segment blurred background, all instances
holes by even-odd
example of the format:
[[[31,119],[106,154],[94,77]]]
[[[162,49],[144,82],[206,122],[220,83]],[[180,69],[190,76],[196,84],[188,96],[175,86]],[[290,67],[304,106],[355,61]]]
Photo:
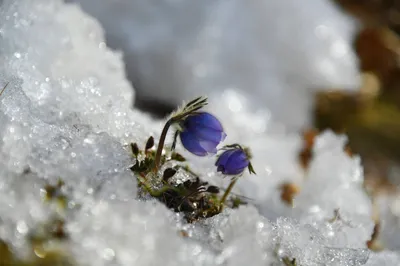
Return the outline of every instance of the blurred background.
[[[312,138],[321,130],[328,129],[349,135],[349,153],[360,154],[365,168],[366,186],[373,192],[393,193],[400,182],[400,91],[399,60],[400,2],[393,0],[342,0],[310,1],[306,3],[267,1],[261,3],[249,2],[244,5],[237,1],[204,1],[197,3],[182,1],[106,1],[77,0],[84,9],[99,19],[106,31],[107,45],[123,52],[129,78],[136,90],[136,106],[159,117],[165,116],[182,100],[193,96],[193,91],[210,93],[228,88],[234,88],[253,100],[254,106],[270,108],[272,116],[294,130],[305,132],[305,148],[299,152],[299,160],[306,167],[311,157]],[[292,102],[289,109],[283,106]]]
[[[400,173],[399,169],[400,155],[400,91],[399,60],[400,2],[387,0],[367,0],[363,1],[341,0],[335,0],[338,5],[361,22],[362,26],[353,43],[353,48],[359,58],[360,70],[362,74],[362,85],[358,94],[348,95],[339,92],[327,93],[321,93],[317,96],[314,111],[314,128],[319,130],[330,128],[338,132],[346,133],[349,137],[349,146],[352,151],[361,155],[365,169],[366,181],[367,186],[378,193],[382,191],[393,192],[400,181]]]

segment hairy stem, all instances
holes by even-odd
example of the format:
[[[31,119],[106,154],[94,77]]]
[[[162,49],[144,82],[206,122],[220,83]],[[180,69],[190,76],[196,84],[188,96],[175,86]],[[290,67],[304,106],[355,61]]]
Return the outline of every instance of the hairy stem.
[[[202,106],[195,108],[191,110],[185,111],[170,118],[166,123],[162,131],[158,145],[156,154],[154,167],[153,170],[156,174],[158,170],[160,165],[162,152],[167,134],[168,131],[171,125],[180,121],[192,113],[196,111],[202,107]],[[177,132],[174,137],[174,138],[177,137]]]
[[[220,209],[222,212],[224,205],[224,204],[228,196],[232,190],[234,186],[238,179],[236,176],[231,182],[223,195],[220,202]]]
[[[161,134],[158,145],[155,157],[154,169],[153,170],[156,174],[158,170],[160,165],[162,154],[162,152],[167,134],[172,122],[172,119],[169,119],[164,126],[164,127]]]

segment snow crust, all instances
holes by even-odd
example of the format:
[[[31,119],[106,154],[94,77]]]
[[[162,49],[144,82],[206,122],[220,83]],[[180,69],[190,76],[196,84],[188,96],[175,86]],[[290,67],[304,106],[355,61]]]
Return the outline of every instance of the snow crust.
[[[283,265],[282,257],[295,258],[298,265],[396,265],[400,263],[399,254],[393,251],[373,254],[366,248],[366,241],[370,239],[373,227],[371,202],[362,187],[363,175],[359,157],[350,158],[342,150],[347,138],[327,132],[318,137],[315,147],[315,156],[308,172],[304,173],[298,166],[296,154],[301,145],[300,135],[285,132],[270,121],[271,115],[266,109],[252,110],[253,102],[244,96],[240,90],[230,89],[211,98],[209,108],[222,122],[228,134],[227,143],[239,142],[252,148],[257,176],[245,175],[238,183],[235,192],[250,198],[249,205],[234,209],[227,209],[219,215],[193,224],[187,224],[180,215],[172,212],[159,202],[137,200],[137,181],[129,168],[135,162],[126,146],[130,142],[144,143],[151,134],[157,139],[161,131],[162,121],[156,121],[139,111],[131,108],[133,90],[126,78],[121,53],[110,51],[105,44],[103,31],[98,22],[81,11],[77,5],[64,3],[59,0],[12,1],[4,0],[0,7],[0,86],[10,83],[0,99],[0,238],[8,243],[19,256],[25,256],[28,248],[26,238],[30,231],[57,212],[56,207],[43,203],[43,187],[62,178],[67,185],[63,190],[69,198],[67,211],[63,214],[69,239],[63,247],[79,265],[247,265]],[[215,173],[213,158],[198,158],[186,153],[179,144],[177,149],[187,157],[192,168],[206,180],[220,186],[226,186],[229,180]],[[281,202],[279,187],[283,182],[295,182],[301,188],[292,208]],[[335,210],[339,210],[340,217],[334,217]],[[345,76],[341,82],[349,82]]]

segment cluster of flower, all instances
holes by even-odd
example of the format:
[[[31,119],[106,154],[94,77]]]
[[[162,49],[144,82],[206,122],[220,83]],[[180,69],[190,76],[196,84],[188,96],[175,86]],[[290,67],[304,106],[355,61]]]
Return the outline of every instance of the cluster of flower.
[[[211,154],[217,154],[217,147],[221,142],[225,140],[226,135],[220,122],[216,117],[206,112],[199,112],[197,111],[207,103],[205,98],[197,98],[185,106],[181,112],[172,116],[171,120],[175,123],[177,130],[175,136],[179,135],[183,146],[190,152],[198,156],[205,156]],[[215,164],[218,171],[226,175],[238,175],[242,174],[245,168],[249,168],[250,173],[255,173],[250,162],[251,156],[248,148],[244,148],[238,144],[233,144],[222,147],[223,153],[218,156],[218,159]],[[176,143],[176,138],[173,142]]]
[[[207,103],[207,99],[203,97],[199,97],[188,103],[182,108],[173,113],[166,123],[161,134],[157,149],[154,154],[150,150],[154,144],[154,140],[151,136],[146,144],[144,160],[137,160],[136,164],[130,169],[136,173],[140,184],[153,196],[160,199],[169,207],[179,211],[186,210],[190,212],[196,209],[196,206],[202,205],[201,209],[214,210],[206,214],[201,214],[202,217],[208,217],[221,211],[233,187],[246,168],[248,169],[250,173],[255,173],[250,161],[251,157],[249,149],[237,144],[225,145],[219,151],[217,147],[224,141],[227,136],[219,120],[214,116],[208,112],[200,111]],[[196,198],[192,196],[202,192],[206,192],[218,195],[219,189],[213,186],[205,187],[206,183],[200,181],[198,176],[194,182],[187,181],[183,185],[179,184],[174,186],[169,183],[170,178],[174,175],[180,166],[173,168],[167,168],[163,173],[162,178],[158,178],[158,173],[161,166],[165,163],[172,160],[177,161],[182,161],[183,157],[174,152],[178,137],[179,137],[184,148],[197,156],[218,155],[215,164],[217,171],[228,176],[232,176],[231,182],[223,195],[220,199],[210,201],[200,197]],[[175,130],[174,137],[171,148],[171,159],[166,158],[163,154],[165,140],[169,129],[172,126]],[[135,156],[138,159],[139,150],[137,144],[132,144],[132,149]],[[153,177],[161,184],[158,190],[154,190],[154,182],[150,181]],[[188,203],[187,199],[192,199]],[[184,205],[188,206],[183,208]]]

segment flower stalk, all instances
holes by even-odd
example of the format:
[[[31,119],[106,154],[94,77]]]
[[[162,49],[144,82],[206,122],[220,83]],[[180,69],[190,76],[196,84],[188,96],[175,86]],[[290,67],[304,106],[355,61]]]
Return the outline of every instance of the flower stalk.
[[[220,201],[220,211],[222,211],[226,200],[228,196],[232,190],[234,186],[239,178],[238,177],[234,177],[228,187],[225,191]]]
[[[164,126],[160,137],[159,142],[156,153],[155,158],[153,172],[157,173],[158,171],[161,160],[162,154],[163,149],[166,137],[169,129],[172,123],[171,122],[172,119],[169,119]]]
[[[249,149],[238,144],[234,144],[223,146],[215,164],[218,172],[231,177],[230,183],[221,197],[219,197],[220,189],[203,181],[186,166],[178,164],[170,168],[165,169],[163,173],[159,173],[162,164],[172,161],[181,162],[187,160],[182,156],[174,151],[179,136],[182,145],[188,152],[201,157],[218,154],[218,146],[226,137],[222,124],[215,116],[207,112],[199,110],[207,104],[207,97],[198,97],[172,113],[165,123],[160,136],[157,146],[154,150],[154,138],[150,137],[141,151],[136,143],[131,144],[132,153],[137,162],[130,168],[137,176],[139,186],[148,192],[152,197],[156,198],[175,211],[185,213],[185,217],[189,222],[202,218],[210,217],[221,212],[226,205],[235,208],[241,204],[234,200],[230,201],[229,198],[236,183],[247,168],[251,174],[255,174],[251,161],[252,156]],[[182,183],[177,183],[171,178],[176,174],[179,168],[183,169],[196,179],[188,180]],[[172,125],[174,129],[172,143],[167,152],[170,156],[162,155],[169,130]],[[144,153],[144,160],[140,155]]]

